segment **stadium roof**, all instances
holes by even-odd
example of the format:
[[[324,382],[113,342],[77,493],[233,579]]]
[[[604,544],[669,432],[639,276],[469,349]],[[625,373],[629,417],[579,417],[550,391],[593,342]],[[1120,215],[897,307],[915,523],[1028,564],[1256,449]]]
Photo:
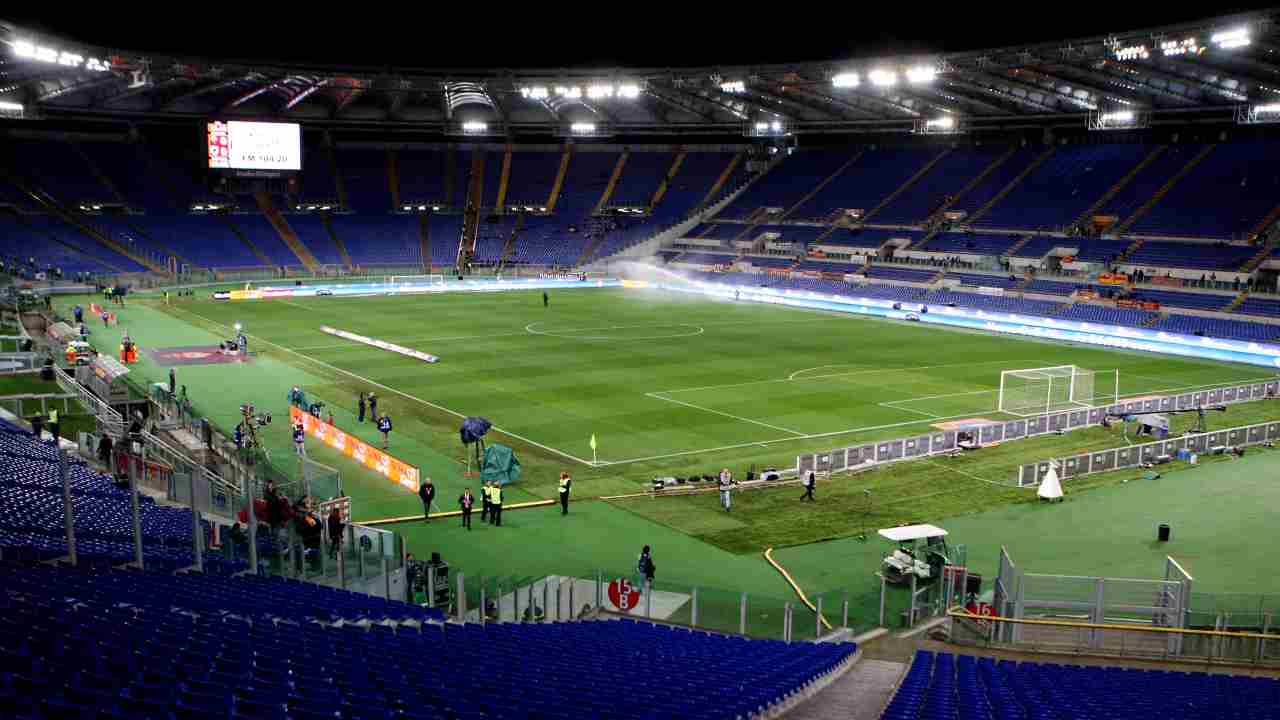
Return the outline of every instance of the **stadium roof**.
[[[747,134],[762,135],[887,131],[945,132],[1069,120],[1105,127],[1203,120],[1280,117],[1280,11],[1270,10],[1109,35],[966,52],[810,62],[679,68],[654,67],[493,69],[377,67],[288,62],[266,63],[140,53],[67,43],[0,21],[0,116],[91,118],[243,118],[287,120],[329,126],[369,125],[482,136]],[[1263,116],[1246,109],[1264,107]]]

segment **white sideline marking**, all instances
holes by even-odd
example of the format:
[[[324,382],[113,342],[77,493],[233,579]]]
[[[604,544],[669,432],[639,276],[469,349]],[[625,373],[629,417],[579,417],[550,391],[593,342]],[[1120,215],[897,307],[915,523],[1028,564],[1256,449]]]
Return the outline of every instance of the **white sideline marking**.
[[[740,421],[762,426],[775,430],[783,431],[799,437],[805,437],[804,433],[784,427],[770,424],[697,405],[661,396],[660,394],[654,393],[646,393],[647,396],[674,403],[694,409],[719,415]]]
[[[867,367],[856,363],[844,363],[840,364],[837,364],[818,366],[795,371],[788,376],[787,380],[795,380],[798,376],[811,371],[831,368],[852,366],[857,367]]]
[[[939,419],[937,415],[932,413],[916,410],[912,408],[892,406],[886,403],[880,403],[878,405],[891,409],[919,414],[931,420]]]
[[[443,406],[422,399],[404,392],[303,354],[256,336],[246,334],[246,336],[264,344],[272,346],[360,381],[459,418],[466,418],[463,414]],[[595,466],[592,461],[583,459],[557,449],[532,440],[495,425],[491,428],[498,432],[560,456],[587,466]],[[225,328],[230,327],[184,308],[182,310],[209,323]]]

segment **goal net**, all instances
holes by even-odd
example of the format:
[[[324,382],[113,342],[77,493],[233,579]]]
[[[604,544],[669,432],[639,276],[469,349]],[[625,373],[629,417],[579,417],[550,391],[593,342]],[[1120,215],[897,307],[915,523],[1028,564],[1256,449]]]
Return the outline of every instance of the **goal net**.
[[[420,274],[418,275],[407,275],[389,276],[387,280],[391,285],[442,285],[445,281],[445,276],[441,274]]]
[[[1118,371],[1103,372],[1099,382],[1099,373],[1073,365],[1002,371],[997,409],[1001,412],[1019,416],[1030,416],[1076,408],[1086,408],[1114,402],[1115,391],[1118,386]],[[1107,382],[1108,375],[1114,375],[1114,382]]]

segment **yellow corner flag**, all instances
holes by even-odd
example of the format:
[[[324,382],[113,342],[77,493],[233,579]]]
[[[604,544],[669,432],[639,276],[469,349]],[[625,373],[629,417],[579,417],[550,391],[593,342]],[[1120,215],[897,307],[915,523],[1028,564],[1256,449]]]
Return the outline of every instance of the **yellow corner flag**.
[[[593,433],[590,439],[589,445],[594,452],[597,448],[597,443],[595,434]]]

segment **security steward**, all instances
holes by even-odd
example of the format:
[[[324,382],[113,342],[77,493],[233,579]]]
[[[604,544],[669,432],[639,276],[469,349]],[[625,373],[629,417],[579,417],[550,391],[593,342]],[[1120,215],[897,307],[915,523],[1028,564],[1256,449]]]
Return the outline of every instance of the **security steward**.
[[[561,472],[559,478],[559,497],[562,510],[562,515],[567,515],[568,509],[571,485],[571,478],[567,472]]]
[[[501,527],[502,523],[501,519],[503,499],[503,491],[500,483],[495,482],[492,487],[491,492],[491,515],[492,521],[495,526]]]
[[[423,505],[424,517],[424,522],[430,522],[429,512],[437,490],[428,476],[420,485],[418,492],[420,498]]]
[[[50,408],[47,418],[47,425],[55,443],[59,440],[60,436],[59,431],[59,411],[55,408]]]
[[[490,482],[484,482],[481,486],[482,513],[481,518],[481,522],[489,522],[491,506],[490,491]]]

